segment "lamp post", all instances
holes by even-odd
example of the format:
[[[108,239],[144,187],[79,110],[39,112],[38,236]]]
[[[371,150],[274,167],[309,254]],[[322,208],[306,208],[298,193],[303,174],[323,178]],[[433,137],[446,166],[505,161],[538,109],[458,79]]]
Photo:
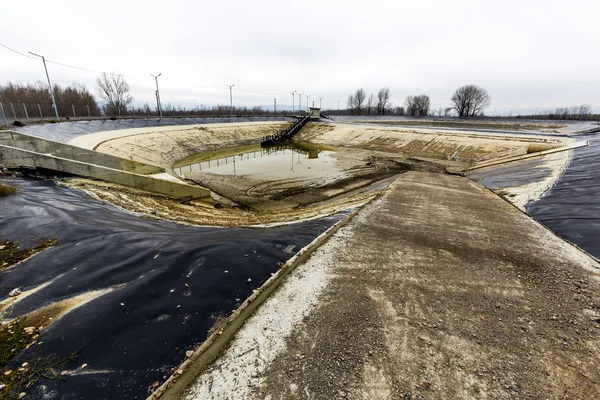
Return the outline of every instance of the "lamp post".
[[[325,97],[320,97],[319,100],[320,100],[319,104],[319,108],[322,108],[322,99]]]
[[[157,108],[159,112],[159,117],[161,121],[162,119],[162,109],[160,99],[159,89],[158,82],[158,77],[162,75],[162,73],[157,74],[159,75],[155,75],[149,74],[155,78],[156,86],[156,94]]]
[[[306,97],[306,106],[307,112],[309,107],[308,103],[308,100],[311,96],[312,95],[308,95],[304,97]]]
[[[61,121],[60,120],[55,100],[47,68],[44,56],[39,55],[30,51],[28,52],[33,55],[41,58],[43,62],[48,82],[49,88],[49,92],[52,100],[53,106],[54,109],[57,122]]]
[[[296,91],[295,90],[291,92],[292,96],[293,104],[292,112],[294,112],[295,105],[294,101],[295,99],[295,95]]]
[[[228,85],[230,92],[230,120],[232,117],[232,87],[236,86],[235,85],[235,84],[230,85],[226,84],[227,87]]]
[[[301,97],[303,94],[304,93],[299,93],[299,113],[301,110],[302,101],[301,103]]]

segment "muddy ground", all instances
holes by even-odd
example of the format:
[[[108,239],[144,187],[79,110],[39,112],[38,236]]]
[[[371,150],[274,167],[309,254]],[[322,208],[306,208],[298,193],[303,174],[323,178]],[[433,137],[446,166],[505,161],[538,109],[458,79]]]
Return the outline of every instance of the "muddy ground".
[[[338,173],[309,179],[260,180],[251,175],[247,176],[219,175],[207,173],[194,173],[186,176],[189,180],[233,201],[243,208],[249,211],[266,213],[273,212],[283,212],[287,210],[309,208],[330,201],[335,198],[339,199],[363,192],[371,192],[370,187],[376,183],[411,170],[443,172],[445,165],[417,159],[406,159],[350,148],[335,148],[336,153],[331,156],[337,159],[336,165],[341,169]]]

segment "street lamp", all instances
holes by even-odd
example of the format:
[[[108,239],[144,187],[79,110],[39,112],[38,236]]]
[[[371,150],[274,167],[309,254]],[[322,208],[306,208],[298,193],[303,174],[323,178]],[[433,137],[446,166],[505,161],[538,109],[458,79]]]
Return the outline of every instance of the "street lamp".
[[[53,92],[52,87],[47,69],[47,68],[44,56],[39,55],[29,51],[29,53],[33,55],[41,58],[43,62],[48,82],[49,88],[49,92],[52,100],[53,106],[54,109],[57,122],[59,122],[60,121],[58,112]]]
[[[160,98],[158,83],[158,77],[162,75],[162,73],[157,74],[159,75],[155,75],[149,74],[154,77],[156,82],[156,94],[157,108],[159,112],[160,120],[162,120],[162,109],[161,105]]]
[[[318,98],[320,99],[319,108],[322,108],[322,99],[325,97],[322,97]]]
[[[296,91],[295,90],[291,92],[292,96],[293,104],[292,112],[294,112],[294,108],[295,108],[294,104],[295,96]]]
[[[230,85],[226,84],[227,87],[228,85],[230,92],[230,120],[232,117],[232,87],[236,85],[234,84]]]
[[[301,97],[303,94],[304,93],[299,93],[299,113],[301,110],[301,106],[302,102],[301,101]]]
[[[308,111],[309,106],[308,104],[308,100],[311,96],[312,95],[308,95],[304,97],[306,97],[306,110]]]

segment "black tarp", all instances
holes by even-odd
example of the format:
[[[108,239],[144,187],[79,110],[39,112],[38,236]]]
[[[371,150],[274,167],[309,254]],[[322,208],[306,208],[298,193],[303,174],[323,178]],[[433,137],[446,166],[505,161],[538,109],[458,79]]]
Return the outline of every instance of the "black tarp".
[[[16,304],[11,316],[18,316],[50,303],[92,290],[114,288],[111,292],[68,313],[44,332],[42,349],[38,356],[56,355],[64,358],[81,347],[80,356],[66,368],[74,369],[86,362],[87,368],[63,381],[42,381],[27,393],[30,398],[92,399],[145,398],[152,382],[164,380],[185,357],[185,352],[203,342],[217,318],[227,316],[288,259],[343,216],[341,215],[266,229],[193,227],[144,218],[86,197],[83,192],[60,187],[51,181],[3,177],[0,181],[17,187],[17,194],[0,198],[0,233],[4,239],[16,241],[24,248],[44,237],[57,236],[61,245],[47,250],[13,268],[0,273],[0,299],[5,298],[12,288],[29,289],[55,278],[53,283]],[[32,358],[32,348],[17,356],[14,365]]]
[[[80,136],[93,133],[116,130],[135,128],[185,125],[202,124],[225,123],[255,122],[262,121],[285,121],[290,122],[296,120],[291,117],[265,117],[258,116],[254,117],[234,117],[230,118],[224,117],[188,118],[165,118],[161,120],[157,118],[143,119],[145,118],[131,119],[107,120],[96,120],[54,123],[40,124],[35,124],[20,128],[10,128],[18,132],[51,140],[65,143],[74,138]]]
[[[590,146],[574,149],[572,160],[563,174],[557,182],[541,199],[528,205],[527,212],[557,234],[566,239],[576,244],[599,259],[600,257],[600,134],[579,135],[577,140],[590,140]]]

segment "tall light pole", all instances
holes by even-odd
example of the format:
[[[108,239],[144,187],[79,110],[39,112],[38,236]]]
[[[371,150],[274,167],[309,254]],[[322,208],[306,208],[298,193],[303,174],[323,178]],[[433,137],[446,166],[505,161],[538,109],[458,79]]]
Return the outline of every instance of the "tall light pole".
[[[308,95],[304,97],[306,97],[306,106],[307,112],[309,107],[308,103],[308,100],[311,96],[312,95]]]
[[[322,99],[325,97],[320,97],[319,100],[320,100],[319,107],[320,108],[322,108]]]
[[[160,120],[162,120],[162,109],[161,105],[160,98],[158,83],[158,77],[162,75],[162,73],[157,74],[159,75],[155,75],[149,74],[155,78],[156,86],[156,94],[157,108],[159,112]]]
[[[61,121],[60,120],[55,100],[53,92],[52,87],[47,69],[47,68],[44,56],[39,55],[29,51],[29,53],[33,55],[41,58],[43,62],[48,82],[49,88],[49,92],[52,100],[53,106],[54,109],[57,122]]]
[[[295,90],[291,92],[292,96],[293,104],[292,112],[294,112],[295,105],[294,100],[295,102],[295,95],[296,91]]]
[[[226,86],[228,86],[230,90],[230,118],[232,118],[232,87],[236,86],[235,85],[235,84],[230,85],[226,84]]]
[[[302,104],[301,100],[301,96],[303,95],[303,93],[299,93],[299,111],[300,113]]]

